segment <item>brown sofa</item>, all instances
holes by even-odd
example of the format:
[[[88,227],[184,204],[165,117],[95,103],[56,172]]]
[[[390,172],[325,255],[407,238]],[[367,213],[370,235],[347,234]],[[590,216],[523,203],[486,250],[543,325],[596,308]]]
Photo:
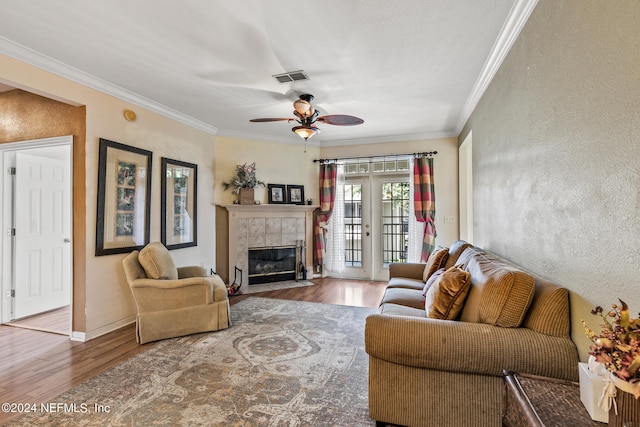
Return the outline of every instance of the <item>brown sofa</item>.
[[[136,325],[136,340],[141,344],[153,341],[197,333],[221,330],[230,327],[230,314],[227,288],[219,276],[207,276],[204,267],[199,266],[175,267],[169,251],[159,242],[152,242],[140,251],[134,251],[122,260],[125,273],[137,306]]]
[[[366,318],[365,344],[369,359],[369,415],[381,425],[387,423],[405,426],[470,426],[479,427],[500,426],[503,409],[503,370],[507,370],[574,381],[578,380],[578,355],[576,347],[570,338],[570,320],[568,291],[493,254],[459,240],[447,248],[435,251],[427,264],[395,264],[390,266],[390,278],[379,312]],[[424,285],[434,273],[441,275],[428,290],[443,293],[447,302],[435,312],[441,314],[458,304],[460,312],[451,320],[431,319],[436,301],[425,308]],[[447,287],[444,272],[451,278],[467,284],[459,287],[460,291]],[[427,291],[427,305],[432,302]]]

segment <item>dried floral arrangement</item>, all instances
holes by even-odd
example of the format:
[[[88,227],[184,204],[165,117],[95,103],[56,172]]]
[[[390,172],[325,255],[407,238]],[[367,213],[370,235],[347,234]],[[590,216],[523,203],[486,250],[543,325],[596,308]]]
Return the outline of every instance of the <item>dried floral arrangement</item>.
[[[620,305],[613,304],[611,310],[605,312],[603,308],[599,306],[592,310],[592,314],[601,316],[604,322],[601,331],[597,333],[590,329],[583,320],[583,324],[586,335],[594,343],[590,347],[589,354],[593,356],[597,362],[602,363],[609,372],[615,386],[634,395],[637,400],[640,396],[640,314],[635,319],[630,316],[628,305],[620,299]]]
[[[225,191],[230,187],[234,186],[233,194],[239,194],[241,188],[254,188],[266,185],[256,177],[256,163],[254,162],[250,164],[245,163],[241,165],[236,165],[236,176],[231,179],[230,182],[223,182],[222,184]]]

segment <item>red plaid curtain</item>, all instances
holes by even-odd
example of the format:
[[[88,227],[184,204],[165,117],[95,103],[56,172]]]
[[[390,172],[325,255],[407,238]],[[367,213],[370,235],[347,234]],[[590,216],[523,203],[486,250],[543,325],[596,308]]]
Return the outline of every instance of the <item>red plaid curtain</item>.
[[[421,261],[427,261],[435,246],[436,231],[434,222],[435,218],[435,198],[433,172],[433,158],[424,156],[414,158],[414,208],[417,221],[425,223],[421,255]]]
[[[319,182],[319,195],[320,211],[316,217],[314,234],[316,258],[315,256],[316,266],[323,266],[323,256],[325,245],[327,231],[325,227],[329,220],[333,211],[334,203],[336,192],[336,185],[337,171],[338,167],[336,163],[325,163],[320,165]]]

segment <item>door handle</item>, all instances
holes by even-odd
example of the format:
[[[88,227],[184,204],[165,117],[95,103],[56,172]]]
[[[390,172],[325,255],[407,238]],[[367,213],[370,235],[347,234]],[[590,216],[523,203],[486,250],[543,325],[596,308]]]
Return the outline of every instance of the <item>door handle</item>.
[[[63,242],[65,243],[69,243],[71,242],[70,238],[64,238]]]
[[[369,236],[370,234],[371,233],[367,231],[366,234],[366,236]]]

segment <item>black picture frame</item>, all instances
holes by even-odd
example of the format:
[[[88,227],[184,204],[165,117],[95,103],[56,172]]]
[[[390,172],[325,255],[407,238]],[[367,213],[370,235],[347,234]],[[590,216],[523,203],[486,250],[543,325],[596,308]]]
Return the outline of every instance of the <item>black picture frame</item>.
[[[126,253],[141,249],[149,243],[150,233],[150,204],[152,161],[152,152],[147,150],[100,138],[99,143],[98,186],[95,255],[99,256]]]
[[[168,250],[197,246],[197,164],[161,157],[161,241]]]
[[[304,185],[287,185],[287,203],[290,204],[302,205],[305,203],[304,192]]]
[[[283,184],[268,184],[268,204],[285,204],[287,199],[286,198],[286,193],[285,188],[287,187]]]

